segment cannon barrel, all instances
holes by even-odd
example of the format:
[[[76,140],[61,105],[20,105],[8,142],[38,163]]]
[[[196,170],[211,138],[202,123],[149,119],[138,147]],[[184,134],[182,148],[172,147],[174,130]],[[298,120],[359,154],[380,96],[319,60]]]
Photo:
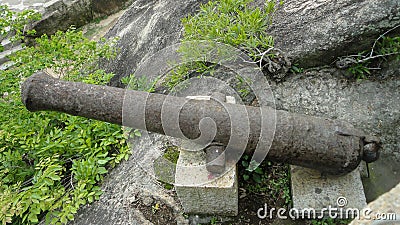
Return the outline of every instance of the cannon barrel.
[[[263,136],[262,123],[269,125],[267,121],[277,121],[274,129],[272,144],[264,150],[269,152],[267,156],[269,160],[307,167],[319,170],[324,173],[338,175],[348,173],[356,168],[362,159],[368,162],[378,160],[380,144],[376,137],[365,135],[347,122],[298,114],[266,107],[256,107],[210,101],[189,100],[184,98],[124,89],[106,86],[91,85],[78,82],[70,82],[57,79],[42,72],[30,76],[23,84],[21,93],[23,102],[28,110],[33,111],[45,110],[63,112],[73,115],[99,120],[176,137],[194,139],[199,138],[204,131],[201,126],[202,118],[212,118],[218,131],[213,135],[213,141],[224,145],[237,146],[244,146],[248,155],[253,153]],[[246,117],[246,123],[236,123],[236,121]],[[177,108],[180,114],[176,117]],[[179,130],[175,125],[179,124]]]

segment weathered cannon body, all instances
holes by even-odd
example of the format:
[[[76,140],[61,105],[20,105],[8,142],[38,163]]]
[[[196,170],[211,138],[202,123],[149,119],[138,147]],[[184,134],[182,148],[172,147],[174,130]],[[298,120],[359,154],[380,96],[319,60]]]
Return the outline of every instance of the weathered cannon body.
[[[262,122],[270,118],[262,118],[262,112],[266,115],[276,115],[276,126],[273,139],[267,155],[269,160],[287,163],[302,166],[319,170],[324,173],[338,175],[347,173],[357,168],[361,160],[371,162],[378,159],[380,144],[376,137],[366,135],[346,122],[292,113],[267,107],[256,107],[210,101],[189,100],[184,98],[104,86],[91,85],[77,82],[68,82],[53,78],[40,71],[27,79],[22,86],[22,100],[29,111],[47,110],[63,112],[73,115],[95,119],[176,137],[181,138],[197,139],[201,134],[200,121],[205,118],[211,118],[215,123],[217,130],[213,141],[225,145],[237,146],[245,144],[246,153],[253,154],[262,137]],[[178,119],[179,130],[164,125],[162,120],[168,120],[168,113],[175,113],[178,106],[180,107]],[[248,118],[249,133],[243,132],[247,129],[231,122],[231,118]],[[124,107],[124,102],[128,97],[130,105]],[[233,133],[236,138],[231,138]]]

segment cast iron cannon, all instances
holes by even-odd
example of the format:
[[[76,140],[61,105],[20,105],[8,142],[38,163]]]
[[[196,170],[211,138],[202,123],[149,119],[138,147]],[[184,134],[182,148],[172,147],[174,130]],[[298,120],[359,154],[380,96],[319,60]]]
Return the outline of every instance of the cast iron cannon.
[[[266,142],[263,136],[273,136],[270,145],[264,143],[268,152],[267,159],[315,169],[324,173],[339,175],[347,173],[357,168],[361,161],[372,162],[378,159],[379,155],[380,141],[376,137],[367,135],[350,124],[343,121],[292,113],[267,107],[256,107],[224,103],[216,101],[207,101],[191,100],[184,98],[104,86],[91,85],[77,82],[63,81],[52,77],[42,72],[33,75],[22,84],[22,100],[28,110],[32,111],[47,110],[63,112],[76,116],[80,116],[158,133],[180,138],[187,138],[198,141],[206,128],[202,127],[201,123],[204,118],[211,118],[218,131],[213,134],[213,142],[232,147],[238,146],[237,151],[232,153],[242,155],[241,148],[249,154],[261,154],[254,151],[261,142]],[[265,131],[261,126],[268,126],[268,122],[275,119],[277,126]],[[242,118],[246,118],[246,122],[236,122]]]

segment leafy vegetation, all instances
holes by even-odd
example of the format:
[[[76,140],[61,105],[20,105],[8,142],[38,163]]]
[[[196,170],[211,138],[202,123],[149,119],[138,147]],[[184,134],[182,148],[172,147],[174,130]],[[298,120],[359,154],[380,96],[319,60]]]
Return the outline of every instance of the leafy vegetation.
[[[9,36],[10,41],[14,42],[23,40],[26,35],[34,35],[36,31],[32,30],[26,29],[28,24],[33,21],[39,20],[42,16],[40,14],[32,10],[26,10],[18,13],[13,11],[9,10],[8,6],[4,5],[0,5],[0,40]],[[0,53],[5,49],[0,45]]]
[[[294,64],[294,66],[293,64],[289,71],[294,74],[299,73],[300,73],[304,72],[304,68],[301,68],[298,64]]]
[[[236,76],[236,81],[237,79],[236,86],[237,87],[235,87],[239,94],[242,99],[246,97],[251,93],[251,89],[248,84],[252,83],[250,79],[243,78],[240,76]]]
[[[381,66],[382,62],[388,60],[389,58],[393,58],[396,60],[400,60],[400,37],[398,36],[393,37],[387,36],[390,32],[396,29],[400,29],[400,26],[396,26],[378,37],[371,48],[371,51],[365,51],[361,52],[356,55],[352,55],[340,58],[336,65],[340,68],[348,68],[349,73],[353,74],[356,79],[365,79],[369,75],[370,75],[372,70],[377,70],[381,69],[380,64]]]
[[[0,220],[2,224],[36,224],[45,217],[47,223],[54,224],[63,224],[72,219],[80,206],[92,202],[99,197],[102,193],[98,185],[110,168],[130,156],[121,127],[103,122],[52,112],[41,112],[31,113],[26,110],[20,99],[20,84],[33,73],[47,68],[49,72],[67,80],[87,82],[93,84],[106,84],[112,75],[96,67],[100,58],[111,58],[116,54],[111,43],[104,40],[102,45],[85,38],[81,33],[72,28],[66,32],[59,32],[49,37],[45,35],[35,40],[35,44],[11,55],[10,59],[15,63],[13,67],[0,72],[0,135]],[[6,31],[13,31],[17,36],[32,33],[23,30],[27,21],[38,17],[27,11],[17,14],[1,6],[2,13],[0,30],[3,36],[7,35]]]
[[[210,220],[210,225],[216,225],[218,221],[218,218],[214,217],[213,216]]]
[[[145,76],[137,77],[136,75],[132,74],[132,75],[124,77],[121,79],[121,83],[125,85],[128,89],[135,90],[150,92],[150,93],[155,91],[156,85],[156,84],[158,81],[158,79],[153,80],[155,81],[151,81]]]
[[[263,9],[256,7],[252,7],[248,4],[253,0],[218,0],[216,1],[211,1],[201,6],[200,12],[193,16],[189,16],[182,20],[184,28],[184,36],[183,41],[200,40],[210,40],[227,44],[233,46],[238,47],[244,51],[254,59],[261,59],[262,53],[273,47],[274,43],[273,37],[267,34],[266,30],[272,21],[273,14],[276,10],[275,1],[266,1]]]
[[[241,170],[241,176],[245,182],[243,185],[246,190],[250,193],[255,193],[259,194],[262,193],[267,194],[275,199],[283,198],[285,205],[289,206],[291,204],[290,183],[290,177],[287,166],[283,169],[279,170],[273,170],[278,165],[273,165],[271,162],[267,161],[262,162],[259,166],[256,166],[257,163],[254,161],[250,161],[250,157],[248,155],[244,155],[240,160],[240,164],[244,170]]]
[[[274,40],[266,31],[272,21],[273,15],[276,10],[276,1],[267,0],[263,8],[251,6],[252,0],[215,0],[201,5],[198,13],[194,15],[190,15],[182,20],[184,31],[182,42],[197,41],[207,41],[223,43],[240,49],[254,60],[255,63],[259,64],[261,68],[268,66],[271,70],[273,62],[270,60],[275,57]],[[181,65],[174,69],[166,79],[166,85],[171,91],[179,83],[188,78],[194,74],[199,76],[212,74],[212,70],[216,65],[209,62],[205,59]],[[184,57],[189,57],[201,48],[193,45],[188,49],[184,47],[180,49]],[[280,4],[284,4],[281,0]]]

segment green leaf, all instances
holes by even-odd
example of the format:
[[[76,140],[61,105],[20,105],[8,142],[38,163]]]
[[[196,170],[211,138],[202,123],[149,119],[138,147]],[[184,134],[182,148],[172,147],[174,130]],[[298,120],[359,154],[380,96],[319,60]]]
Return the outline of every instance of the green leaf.
[[[60,176],[59,176],[55,174],[50,174],[47,176],[53,180],[53,181],[57,181],[61,180]]]
[[[37,199],[41,199],[41,196],[35,193],[34,192],[31,196],[32,198]]]
[[[93,202],[93,196],[88,196],[88,202],[91,203]]]
[[[110,160],[99,160],[96,162],[100,165],[104,165]]]
[[[73,214],[69,214],[68,213],[67,218],[72,221],[73,219],[74,221],[74,215]]]
[[[33,223],[37,223],[38,221],[37,215],[34,213],[30,213],[28,217],[28,220]]]
[[[108,173],[107,169],[104,168],[106,167],[99,167],[98,170],[99,175],[100,174],[104,174]]]
[[[252,178],[255,182],[259,183],[262,183],[262,180],[260,175],[255,173],[252,174]]]
[[[258,174],[263,175],[264,173],[261,167],[258,167],[253,171]]]
[[[44,178],[43,181],[47,186],[52,186],[54,183],[54,181],[50,179],[46,178]]]

